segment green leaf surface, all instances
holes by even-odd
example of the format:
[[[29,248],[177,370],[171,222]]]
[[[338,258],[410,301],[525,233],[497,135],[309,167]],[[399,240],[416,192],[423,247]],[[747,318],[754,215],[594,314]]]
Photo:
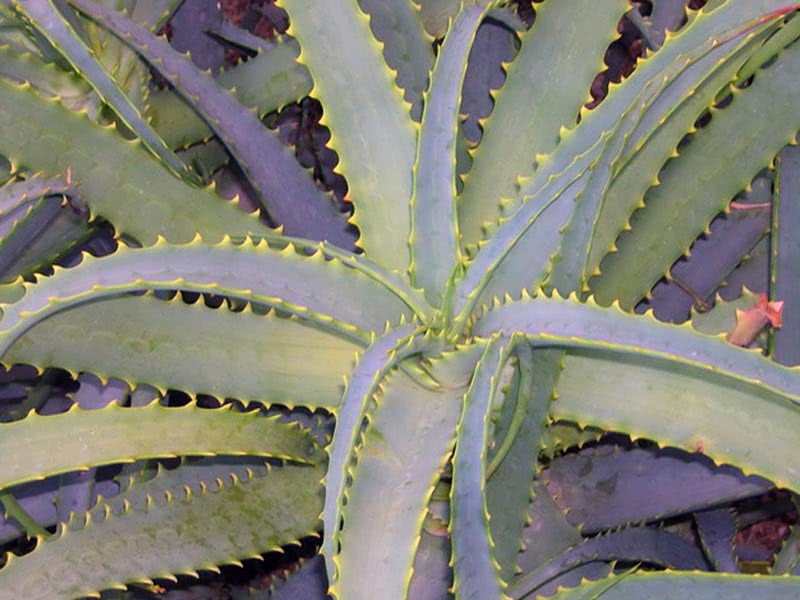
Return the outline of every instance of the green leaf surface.
[[[283,226],[287,234],[298,235],[317,240],[327,240],[345,249],[350,249],[352,245],[343,217],[337,210],[330,198],[317,187],[314,181],[272,131],[268,130],[253,111],[241,105],[231,93],[218,87],[211,76],[195,67],[189,58],[178,53],[168,43],[119,13],[109,10],[90,0],[70,0],[72,5],[108,29],[139,53],[172,84],[180,95],[190,101],[237,161],[275,221]]]
[[[321,551],[328,559],[326,563],[329,581],[335,583],[337,575],[333,559],[339,542],[338,537],[349,470],[352,464],[368,408],[377,387],[391,369],[398,365],[400,361],[414,353],[424,349],[416,335],[418,329],[415,324],[387,331],[383,336],[374,339],[370,345],[359,357],[357,364],[348,378],[340,406],[336,412],[336,426],[329,450],[328,473],[324,481],[326,495],[322,518],[326,530],[330,533],[324,537]]]
[[[195,177],[186,166],[172,151],[147,121],[94,54],[87,46],[65,16],[61,14],[52,0],[14,0],[14,6],[23,11],[29,18],[35,27],[60,51],[73,67],[95,90],[103,101],[111,107],[125,125],[141,139],[146,147],[176,174],[190,181],[196,181]]]
[[[456,426],[462,407],[463,388],[444,389],[435,391],[422,388],[400,371],[383,384],[383,394],[368,415],[369,425],[364,432],[362,444],[356,454],[357,464],[351,469],[352,483],[346,492],[347,502],[343,512],[344,526],[340,533],[341,549],[335,560],[340,578],[330,592],[343,600],[405,597],[411,577],[411,571],[429,499],[452,450]]]
[[[613,576],[609,579],[585,584],[575,589],[562,591],[552,596],[553,600],[594,600],[602,598],[618,600],[636,600],[670,598],[691,598],[695,600],[717,600],[722,597],[732,600],[751,600],[755,597],[776,600],[790,600],[796,598],[800,590],[800,577],[754,577],[750,575],[739,575],[708,573],[655,572]]]
[[[458,128],[458,111],[469,54],[478,28],[488,9],[479,6],[468,6],[463,8],[453,23],[442,47],[439,52],[431,79],[432,83],[426,96],[414,173],[414,188],[411,202],[412,226],[410,241],[412,259],[411,268],[412,282],[426,290],[426,296],[432,305],[441,306],[445,290],[445,286],[461,261],[456,210],[456,143]]]
[[[603,308],[591,302],[581,304],[574,296],[569,299],[541,296],[499,305],[485,313],[475,324],[473,334],[480,336],[492,332],[525,333],[536,347],[557,347],[580,348],[665,361],[664,370],[686,368],[696,373],[698,378],[715,377],[730,381],[731,386],[770,398],[776,393],[786,398],[782,405],[800,409],[794,401],[800,396],[800,372],[769,362],[758,353],[730,345],[721,338],[708,336],[696,332],[688,325],[673,325],[660,322],[650,315],[633,315],[622,311],[615,307]]]
[[[492,458],[492,466],[499,457],[501,461],[486,483],[486,502],[490,520],[491,534],[494,545],[494,555],[500,567],[500,576],[507,584],[516,573],[518,555],[523,544],[523,529],[526,524],[532,494],[531,483],[537,468],[537,461],[542,441],[542,432],[557,379],[561,370],[562,352],[539,350],[532,354],[526,344],[520,344],[517,351],[521,379],[515,406],[524,409],[514,413],[520,422],[517,430],[509,429],[504,440]],[[510,445],[505,448],[506,439]]]
[[[547,2],[537,7],[535,23],[532,28],[520,36],[522,43],[520,52],[508,68],[506,83],[496,95],[494,110],[484,124],[484,135],[474,155],[474,163],[459,201],[459,225],[464,245],[472,245],[482,238],[481,226],[500,217],[500,199],[516,198],[518,193],[517,177],[531,175],[537,154],[549,154],[557,144],[561,127],[572,127],[581,107],[589,98],[589,88],[593,79],[603,68],[602,56],[616,34],[617,22],[629,5],[627,1],[617,0],[605,4],[600,12],[592,7],[597,3],[590,0],[568,2]],[[568,72],[570,77],[559,76]]]
[[[176,242],[189,242],[198,232],[210,241],[220,240],[224,234],[239,235],[269,231],[256,218],[241,211],[234,203],[226,201],[208,190],[195,189],[183,183],[160,165],[139,144],[126,141],[113,130],[94,124],[85,116],[71,112],[57,101],[45,99],[23,86],[18,86],[0,79],[0,154],[32,170],[55,174],[71,169],[73,181],[80,187],[81,198],[89,207],[93,215],[103,217],[114,223],[118,233],[130,236],[145,244],[154,242],[158,234]]]
[[[366,337],[365,332],[382,330],[389,319],[410,315],[399,298],[386,288],[358,270],[346,267],[339,261],[326,259],[322,250],[312,256],[301,254],[291,244],[280,250],[270,248],[266,241],[237,244],[225,242],[216,246],[206,246],[199,238],[186,246],[175,246],[162,242],[146,249],[121,248],[111,256],[100,258],[85,256],[81,264],[73,269],[59,269],[52,277],[44,277],[34,284],[25,284],[25,294],[19,301],[4,306],[0,327],[2,354],[25,331],[46,317],[71,307],[121,293],[159,289],[205,292],[266,304],[310,320],[328,329],[359,341]]]
[[[384,44],[383,52],[387,65],[397,73],[395,80],[398,86],[404,90],[404,98],[411,106],[412,117],[418,121],[422,111],[423,95],[428,88],[428,80],[434,60],[432,41],[424,29],[418,9],[411,0],[359,0],[360,7],[371,17],[371,26],[376,38]]]
[[[301,61],[309,66],[315,86],[312,95],[320,97],[325,113],[322,120],[332,131],[331,145],[339,154],[338,170],[347,178],[350,199],[355,204],[355,215],[351,220],[359,229],[361,236],[358,242],[371,260],[387,269],[405,273],[410,263],[408,240],[411,232],[408,204],[412,194],[411,175],[415,157],[416,127],[381,53],[380,45],[371,33],[367,15],[361,12],[356,0],[329,0],[323,3],[310,3],[303,0],[283,0],[280,4],[287,9],[291,20],[289,33],[297,37],[302,47]],[[354,107],[359,107],[358,115],[354,116]]]
[[[138,297],[122,296],[82,305],[51,316],[24,334],[10,349],[3,359],[5,364],[31,364],[41,368],[55,366],[74,372],[91,372],[102,376],[123,379],[131,384],[147,383],[162,390],[175,389],[194,394],[209,394],[218,398],[232,397],[244,400],[313,407],[337,407],[341,398],[343,377],[349,372],[359,346],[348,340],[314,328],[295,318],[282,318],[272,313],[260,315],[247,308],[241,312],[205,307],[201,301],[189,306],[178,297],[168,303],[152,296]]]
[[[0,582],[4,588],[30,600],[47,600],[95,595],[102,589],[123,589],[125,583],[147,582],[156,577],[172,578],[174,574],[194,574],[201,569],[216,570],[218,565],[237,562],[295,542],[301,537],[313,534],[317,526],[320,506],[319,481],[322,475],[322,468],[286,465],[253,475],[246,482],[235,479],[216,485],[202,485],[151,498],[146,507],[103,514],[102,507],[85,516],[75,517],[55,535],[40,543],[32,553],[22,557],[10,557],[9,563],[0,570]],[[233,506],[250,506],[248,510],[232,510]]]
[[[144,407],[125,408],[113,403],[106,408],[86,411],[75,408],[66,413],[44,416],[33,413],[23,420],[2,424],[0,442],[5,456],[9,457],[0,470],[0,488],[53,475],[100,465],[132,461],[141,458],[170,457],[184,455],[244,454],[287,459],[303,462],[317,462],[312,438],[296,426],[280,422],[277,417],[261,417],[258,412],[236,413],[228,406],[218,409],[201,409],[192,404],[181,408],[166,408],[154,402]]]
[[[456,432],[458,442],[453,459],[453,483],[451,489],[450,529],[453,547],[454,591],[459,598],[475,600],[505,599],[504,587],[494,555],[486,498],[486,459],[491,411],[501,380],[501,373],[513,349],[514,341],[498,336],[489,341],[480,360],[476,366],[474,375],[464,399],[464,406]]]
[[[552,404],[552,413],[557,418],[596,425],[612,431],[625,431],[635,438],[642,437],[658,441],[659,445],[674,446],[690,452],[701,451],[718,463],[730,463],[747,473],[756,473],[771,480],[776,486],[798,489],[798,475],[786,457],[796,443],[797,405],[761,389],[735,385],[716,374],[708,373],[701,379],[691,372],[673,366],[666,368],[643,359],[614,357],[610,360],[583,354],[568,357],[558,388],[559,399]]]
[[[216,76],[215,80],[218,85],[234,93],[239,102],[247,107],[254,107],[262,116],[308,95],[313,85],[307,69],[298,63],[299,45],[292,39],[280,39],[277,43],[255,56]],[[179,148],[209,138],[214,133],[203,119],[173,90],[154,90],[149,94],[147,111],[152,123],[166,142],[173,148]]]
[[[774,64],[758,72],[752,84],[743,90],[734,90],[732,103],[724,109],[712,112],[713,118],[707,126],[695,134],[676,159],[670,161],[658,177],[662,184],[648,192],[645,208],[635,213],[631,222],[632,230],[622,235],[617,242],[619,251],[608,256],[601,265],[603,275],[593,281],[592,286],[599,302],[606,304],[617,298],[624,307],[630,307],[644,295],[732,198],[763,168],[794,135],[800,127],[800,114],[794,101],[800,76],[800,46],[794,45],[782,53]],[[731,144],[728,139],[731,131],[737,131],[737,144]]]

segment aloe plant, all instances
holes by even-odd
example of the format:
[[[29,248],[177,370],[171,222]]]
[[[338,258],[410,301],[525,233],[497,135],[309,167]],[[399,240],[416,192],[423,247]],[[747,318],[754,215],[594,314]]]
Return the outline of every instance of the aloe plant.
[[[14,598],[73,598],[229,565],[319,535],[331,595],[340,598],[522,598],[558,591],[557,597],[795,597],[800,578],[742,576],[730,551],[736,526],[729,503],[777,486],[800,491],[800,477],[792,462],[800,418],[799,372],[717,336],[633,310],[741,190],[793,140],[800,123],[796,94],[800,75],[800,4],[789,0],[712,0],[674,34],[658,22],[679,26],[674,1],[656,0],[657,13],[632,20],[648,31],[649,56],[593,110],[584,106],[620,19],[632,8],[627,1],[545,0],[530,28],[504,3],[485,0],[281,1],[290,19],[289,38],[263,45],[234,30],[218,31],[256,56],[215,78],[156,35],[179,1],[5,0],[0,4],[0,154],[8,159],[0,177],[2,308],[0,350],[5,365],[29,364],[42,371],[0,426],[3,541],[35,536],[35,550],[5,558],[0,584]],[[349,218],[259,118],[308,93],[320,101],[353,213]],[[733,475],[637,449],[621,452],[600,479],[601,458],[584,455],[588,470],[550,456],[612,431],[709,457],[742,470]],[[208,178],[232,158],[250,183],[262,219],[217,195]],[[774,257],[793,256],[793,241],[776,233],[793,227],[794,176],[784,171],[772,220]],[[72,409],[45,415],[32,412],[59,390],[55,367],[83,378]],[[648,469],[668,476],[656,487],[664,501],[637,503],[615,489]],[[472,50],[479,30],[490,25],[503,32],[497,44],[517,57],[503,66]],[[492,98],[491,115],[482,121],[479,142],[466,133],[460,111]],[[695,518],[698,544],[653,523],[687,513]],[[776,561],[775,573],[795,573],[798,549],[791,540]],[[773,279],[788,287],[797,277],[792,260],[774,261]],[[781,361],[792,360],[792,325],[780,334]],[[96,230],[114,228],[116,243],[97,249]],[[156,70],[171,87],[154,91],[148,69]],[[664,495],[678,477],[697,488]],[[336,416],[332,437],[318,420],[327,413]],[[69,255],[91,237],[95,254]],[[589,510],[604,493],[614,510]],[[97,474],[104,465],[118,465],[112,481]],[[98,376],[101,390],[93,396],[87,374]],[[175,407],[176,390],[189,395],[189,404]],[[789,148],[778,169],[797,162]],[[543,482],[564,487],[552,498]]]

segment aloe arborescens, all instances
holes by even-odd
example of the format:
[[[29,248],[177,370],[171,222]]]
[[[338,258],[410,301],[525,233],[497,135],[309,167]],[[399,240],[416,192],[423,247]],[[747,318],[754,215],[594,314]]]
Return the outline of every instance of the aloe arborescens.
[[[0,2],[0,152],[10,163],[0,195],[5,222],[0,348],[6,361],[120,378],[131,385],[333,413],[337,422],[325,455],[310,434],[285,419],[222,407],[117,406],[19,418],[0,426],[0,487],[6,512],[39,541],[35,549],[0,568],[0,585],[18,598],[71,597],[238,561],[320,532],[331,593],[340,598],[523,598],[571,571],[598,580],[560,593],[565,597],[796,595],[800,580],[713,573],[611,571],[614,559],[686,570],[725,570],[708,543],[703,551],[665,529],[634,525],[675,512],[667,506],[604,524],[611,533],[584,540],[546,496],[538,467],[541,450],[563,447],[587,425],[709,455],[797,491],[800,481],[792,460],[800,418],[800,374],[714,336],[631,311],[741,189],[792,140],[800,124],[796,95],[800,72],[797,3],[787,0],[710,1],[592,110],[582,107],[628,1],[545,0],[529,30],[499,1],[284,1],[292,35],[216,79],[154,35],[178,2],[127,2],[128,16],[92,0],[13,0]],[[357,241],[333,203],[257,116],[308,93],[320,100],[353,207]],[[99,500],[49,534],[27,511],[14,493],[36,480],[100,466],[127,463],[118,496]],[[475,149],[468,148],[459,113],[471,90],[464,83],[477,34],[488,23],[518,24],[519,48]],[[198,184],[227,154],[237,162],[280,234]],[[124,242],[110,254],[39,274],[90,234],[102,217]],[[220,308],[185,302],[176,290],[224,297]],[[172,85],[169,90],[147,91],[148,63]],[[155,468],[151,459],[197,456],[172,469]],[[680,505],[699,512],[719,502],[714,495]],[[529,517],[554,530],[537,539]],[[712,122],[695,133],[695,122],[710,107]],[[777,570],[792,572],[790,548]],[[258,78],[273,78],[272,90],[257,89]]]

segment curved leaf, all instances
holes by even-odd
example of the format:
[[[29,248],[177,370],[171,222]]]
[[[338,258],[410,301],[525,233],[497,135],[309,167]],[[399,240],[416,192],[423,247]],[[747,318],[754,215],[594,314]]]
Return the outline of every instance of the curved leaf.
[[[100,216],[112,221],[119,234],[133,237],[143,244],[150,244],[161,234],[174,242],[188,242],[199,232],[209,241],[218,241],[224,234],[241,235],[269,231],[256,218],[241,211],[234,203],[226,201],[208,190],[199,190],[187,185],[168,172],[137,143],[127,142],[112,129],[104,128],[92,122],[84,115],[73,113],[55,100],[48,100],[32,92],[28,86],[17,86],[0,78],[0,154],[32,170],[55,174],[71,170],[73,181],[79,186],[81,198],[89,207],[93,216]]]
[[[139,297],[122,296],[85,304],[54,314],[23,334],[2,359],[5,364],[29,364],[42,368],[54,366],[74,372],[90,372],[105,378],[113,377],[125,380],[131,385],[146,383],[162,390],[175,389],[194,394],[209,394],[218,398],[232,397],[247,401],[316,407],[336,407],[340,402],[343,377],[349,372],[359,346],[350,340],[308,326],[302,320],[282,318],[271,312],[265,315],[257,314],[249,307],[238,313],[223,307],[215,310],[204,306],[201,301],[189,306],[178,296],[170,303],[151,296]]]
[[[266,128],[255,113],[240,104],[231,93],[218,87],[211,76],[197,69],[188,58],[175,51],[166,40],[158,37],[129,19],[90,0],[70,0],[71,4],[95,21],[110,29],[114,34],[139,53],[170,82],[181,95],[192,103],[238,162],[261,197],[272,217],[283,226],[286,233],[319,240],[327,240],[349,250],[352,246],[352,241],[345,231],[344,219],[327,196],[317,186],[275,134]]]
[[[340,533],[341,549],[336,558],[339,578],[329,592],[343,600],[406,597],[415,556],[429,499],[451,452],[464,388],[429,390],[416,384],[400,371],[382,385],[383,393],[366,415],[369,423],[363,434],[363,441],[355,455],[357,463],[351,469],[352,483],[346,493],[347,501],[343,511],[343,527]]]
[[[348,472],[351,467],[368,406],[379,384],[392,368],[398,365],[400,361],[424,348],[417,336],[418,328],[415,324],[389,331],[379,338],[375,339],[359,358],[353,371],[348,378],[340,406],[336,413],[336,426],[329,450],[328,474],[325,479],[326,496],[322,517],[326,532],[322,545],[322,551],[325,557],[329,581],[334,585],[337,578],[335,560]]]
[[[190,404],[181,408],[165,408],[156,401],[144,407],[125,408],[113,403],[106,408],[86,411],[74,408],[66,413],[44,416],[33,413],[24,419],[1,425],[0,447],[7,458],[0,468],[0,488],[53,475],[100,465],[127,462],[142,458],[221,454],[262,456],[294,460],[300,462],[316,462],[313,440],[295,425],[280,422],[277,417],[262,417],[255,411],[247,413],[234,412],[231,405],[218,409],[202,409]]]
[[[295,542],[301,537],[312,534],[317,525],[321,499],[318,493],[322,468],[286,465],[257,475],[253,473],[246,482],[235,478],[211,487],[203,485],[178,490],[149,500],[144,508],[130,509],[118,513],[99,507],[85,516],[75,517],[55,535],[40,543],[33,552],[22,557],[10,556],[8,564],[0,570],[0,582],[4,587],[30,600],[46,600],[94,595],[105,589],[122,589],[125,583],[148,582],[155,578],[173,578],[175,574],[196,575],[197,569],[216,570],[217,565],[234,563]],[[254,509],[232,512],[231,506],[247,506]]]
[[[60,12],[52,0],[13,0],[14,6],[22,10],[29,18],[42,35],[46,37],[64,56],[78,73],[82,75],[98,94],[114,111],[119,117],[143,142],[145,146],[176,174],[190,181],[199,182],[182,161],[175,155],[149,123],[145,121],[137,108],[125,94],[95,55],[86,45],[67,19]]]
[[[367,331],[382,330],[386,322],[411,315],[399,297],[367,276],[334,260],[327,261],[322,251],[310,256],[299,254],[291,244],[280,250],[271,249],[266,241],[234,244],[227,241],[215,246],[205,246],[198,237],[192,244],[176,246],[161,242],[147,249],[121,248],[111,256],[97,259],[86,255],[80,265],[71,269],[60,269],[51,277],[41,278],[36,284],[24,283],[25,293],[19,301],[4,306],[0,327],[0,356],[25,331],[46,317],[71,307],[112,295],[154,289],[176,289],[217,294],[266,304],[297,315],[358,341],[367,337]]]
[[[457,443],[453,461],[453,483],[451,489],[451,506],[450,529],[453,547],[454,590],[458,597],[473,600],[505,599],[504,584],[499,576],[499,566],[494,557],[493,546],[486,500],[486,459],[491,411],[501,379],[501,373],[513,349],[514,341],[499,336],[493,338],[487,345],[481,358],[475,368],[475,373],[464,399],[464,408],[456,431]]]
[[[378,44],[370,31],[368,19],[355,0],[330,0],[312,3],[302,0],[283,0],[291,21],[289,32],[300,40],[302,51],[300,60],[308,66],[315,84],[314,93],[322,101],[325,113],[323,119],[333,132],[331,145],[340,155],[340,170],[347,180],[355,212],[351,220],[359,229],[361,236],[358,242],[371,260],[390,270],[405,274],[409,265],[410,214],[407,206],[412,193],[411,175],[415,156],[416,127],[409,115],[400,90],[394,85],[394,75],[387,67]],[[360,111],[354,117],[353,110],[357,105]]]
[[[437,58],[426,99],[419,138],[417,157],[414,169],[414,185],[411,203],[411,262],[410,271],[413,283],[425,289],[428,300],[434,306],[441,306],[446,285],[461,261],[456,210],[456,142],[458,130],[458,113],[469,54],[478,28],[488,9],[477,5],[463,7],[453,23]]]

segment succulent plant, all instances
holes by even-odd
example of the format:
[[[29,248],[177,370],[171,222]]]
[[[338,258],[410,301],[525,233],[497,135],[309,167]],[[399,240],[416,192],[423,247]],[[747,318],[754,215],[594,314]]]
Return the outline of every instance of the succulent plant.
[[[688,12],[684,1],[656,0],[645,17],[625,0],[545,0],[528,27],[522,7],[486,0],[281,0],[290,21],[288,36],[269,44],[229,25],[213,32],[253,56],[219,75],[202,71],[158,34],[180,1],[0,0],[0,200],[1,354],[6,365],[34,365],[43,375],[24,384],[21,402],[6,401],[0,431],[0,498],[6,513],[0,540],[36,537],[34,550],[6,555],[0,585],[11,598],[73,598],[216,568],[319,536],[330,592],[336,598],[522,598],[557,592],[557,597],[795,597],[800,589],[796,532],[774,562],[772,578],[743,575],[731,550],[737,525],[732,502],[778,487],[800,490],[800,476],[792,461],[800,419],[800,373],[780,363],[798,363],[792,285],[796,285],[796,150],[792,147],[800,122],[796,93],[800,74],[800,3],[788,0],[715,0]],[[771,221],[729,249],[712,292],[771,228],[772,298],[785,300],[785,328],[770,340],[770,354],[734,346],[722,335],[659,321],[634,309],[718,215],[779,153]],[[321,102],[337,173],[347,181],[346,210],[262,121],[262,117],[307,94]],[[648,45],[648,56],[594,108],[584,106],[621,18],[630,10]],[[209,178],[231,158],[248,182],[262,218],[217,195]],[[607,430],[675,449],[673,456],[638,446],[606,453],[602,444],[554,458],[567,448],[596,441]],[[61,391],[77,400],[69,409],[36,411]],[[80,391],[60,390],[57,368],[80,377]],[[681,514],[694,520],[693,533],[658,525]],[[635,496],[643,472],[652,480],[647,501]],[[700,453],[727,468],[714,468],[681,452]],[[332,435],[326,435],[325,415],[336,416]]]

